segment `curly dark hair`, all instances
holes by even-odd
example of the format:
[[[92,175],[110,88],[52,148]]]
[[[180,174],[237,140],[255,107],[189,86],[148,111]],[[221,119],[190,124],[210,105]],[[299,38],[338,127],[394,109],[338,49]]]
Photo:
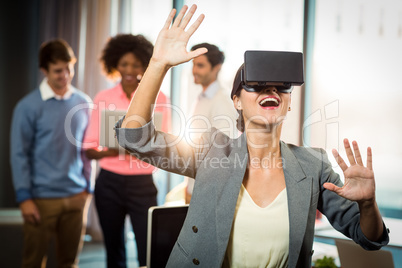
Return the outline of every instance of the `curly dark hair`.
[[[102,52],[100,60],[102,62],[105,71],[107,75],[113,76],[116,72],[117,65],[121,57],[130,52],[134,54],[141,62],[145,70],[147,68],[153,52],[153,46],[151,42],[146,39],[143,35],[119,34],[109,39]]]

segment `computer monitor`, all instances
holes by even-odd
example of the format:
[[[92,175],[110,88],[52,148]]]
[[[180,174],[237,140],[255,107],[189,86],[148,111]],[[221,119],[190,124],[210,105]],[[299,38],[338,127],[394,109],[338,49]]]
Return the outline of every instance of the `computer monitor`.
[[[179,206],[156,206],[149,208],[148,215],[147,244],[147,268],[154,268],[165,267],[171,252],[180,232],[187,214],[188,205],[183,205]]]

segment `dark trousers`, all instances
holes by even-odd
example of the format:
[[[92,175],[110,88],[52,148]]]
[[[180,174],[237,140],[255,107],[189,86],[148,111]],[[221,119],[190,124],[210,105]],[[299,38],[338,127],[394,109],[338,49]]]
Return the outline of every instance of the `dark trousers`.
[[[107,256],[107,268],[122,267],[127,267],[126,260],[126,253],[124,233],[124,224],[127,213],[130,217],[135,237],[137,247],[139,266],[146,266],[147,230],[147,219],[149,207],[157,205],[156,197],[157,190],[153,182],[152,175],[120,175],[102,169],[96,181],[94,196],[100,223],[102,229]]]

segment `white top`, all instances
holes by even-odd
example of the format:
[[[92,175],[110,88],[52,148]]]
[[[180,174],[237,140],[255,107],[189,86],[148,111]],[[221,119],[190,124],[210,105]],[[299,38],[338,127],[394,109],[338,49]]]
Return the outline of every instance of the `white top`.
[[[289,249],[289,225],[288,212],[287,193],[286,188],[280,192],[273,202],[266,207],[262,208],[255,204],[248,192],[242,184],[236,207],[233,225],[223,267],[283,267],[287,267],[288,263]]]

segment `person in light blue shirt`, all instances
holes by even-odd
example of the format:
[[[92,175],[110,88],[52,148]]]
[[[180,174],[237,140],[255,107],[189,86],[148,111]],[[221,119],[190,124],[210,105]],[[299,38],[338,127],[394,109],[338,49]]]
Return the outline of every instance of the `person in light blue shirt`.
[[[60,267],[75,267],[77,263],[77,257],[82,245],[82,237],[85,227],[84,223],[86,207],[89,199],[90,185],[89,181],[90,173],[90,163],[84,156],[82,149],[82,143],[89,119],[89,106],[90,98],[70,85],[74,74],[75,57],[71,48],[64,40],[56,39],[45,43],[41,46],[39,54],[39,66],[45,77],[38,88],[20,100],[14,109],[11,130],[11,152],[10,156],[16,199],[19,204],[24,221],[24,236],[23,267],[40,267],[46,255],[47,249],[51,238],[56,235],[58,262]]]

